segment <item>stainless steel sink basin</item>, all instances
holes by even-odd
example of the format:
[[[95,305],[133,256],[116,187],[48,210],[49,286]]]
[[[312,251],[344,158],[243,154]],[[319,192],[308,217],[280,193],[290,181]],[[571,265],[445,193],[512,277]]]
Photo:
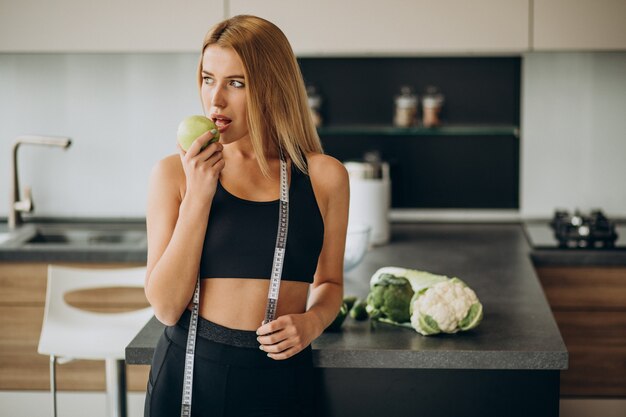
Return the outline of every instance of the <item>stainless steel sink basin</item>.
[[[69,249],[78,248],[103,248],[124,247],[133,248],[145,246],[147,241],[145,224],[137,223],[128,224],[120,223],[73,223],[69,223],[39,224],[27,224],[14,231],[0,234],[0,248],[8,249],[28,248],[32,249],[41,248],[65,248]]]
[[[39,226],[34,234],[23,243],[29,245],[64,245],[81,246],[104,245],[126,245],[141,244],[145,242],[146,238],[146,233],[142,231],[132,230],[109,230],[87,229],[75,229],[49,226],[45,227]]]

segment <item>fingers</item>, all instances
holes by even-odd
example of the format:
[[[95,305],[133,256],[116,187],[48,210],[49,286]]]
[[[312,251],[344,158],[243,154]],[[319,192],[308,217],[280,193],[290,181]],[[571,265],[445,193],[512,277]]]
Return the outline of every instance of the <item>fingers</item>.
[[[176,142],[176,146],[179,150],[179,153],[181,149],[185,155],[189,153],[190,157],[197,155],[206,150],[206,149],[211,141],[214,140],[214,136],[217,134],[217,130],[213,129],[206,132],[199,136],[194,140],[186,151],[181,147],[177,140]],[[212,143],[220,143],[216,141]]]
[[[218,142],[213,143],[209,145],[203,150],[196,154],[192,153],[197,150],[196,143],[194,143],[185,154],[179,144],[179,152],[181,156],[181,160],[184,160],[184,164],[194,167],[206,166],[207,168],[214,167],[220,171],[223,167],[224,163],[222,151],[224,146]]]
[[[294,322],[293,316],[292,315],[282,316],[275,320],[262,326],[257,329],[257,340],[260,344],[260,349],[267,353],[267,356],[273,359],[278,360],[286,359],[300,352],[308,343],[304,342],[303,338]]]
[[[292,347],[288,349],[279,353],[268,353],[267,356],[275,360],[284,360],[290,358],[302,350],[296,347]]]
[[[295,334],[295,331],[284,330],[278,331],[270,334],[258,336],[257,339],[262,345],[273,345],[281,342],[287,339]]]
[[[196,138],[187,151],[192,155],[197,155],[206,150],[205,146],[208,147],[210,141],[213,140],[215,134],[217,134],[217,131],[213,129],[214,130],[208,131]],[[216,143],[218,142],[213,142]]]

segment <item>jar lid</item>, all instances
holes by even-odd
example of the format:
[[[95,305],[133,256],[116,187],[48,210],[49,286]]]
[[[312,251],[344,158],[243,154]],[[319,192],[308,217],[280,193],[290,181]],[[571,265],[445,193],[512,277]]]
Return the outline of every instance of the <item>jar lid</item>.
[[[422,99],[422,103],[423,107],[438,107],[442,105],[444,100],[443,101],[443,96],[439,95],[435,96],[424,96]]]
[[[317,96],[309,96],[308,99],[308,104],[310,108],[317,109],[321,106],[321,101],[322,101],[320,96],[316,95]]]
[[[399,107],[403,108],[407,108],[416,107],[418,103],[417,96],[413,95],[407,95],[409,96],[401,95],[396,97],[396,105]]]

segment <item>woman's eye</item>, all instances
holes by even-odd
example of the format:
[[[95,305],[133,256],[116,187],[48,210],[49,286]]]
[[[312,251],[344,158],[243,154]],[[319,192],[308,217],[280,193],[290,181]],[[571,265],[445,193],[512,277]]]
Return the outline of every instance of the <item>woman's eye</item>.
[[[203,80],[205,84],[209,85],[213,84],[213,79],[210,77],[205,76],[204,78],[203,76]]]
[[[243,88],[244,86],[245,85],[241,82],[236,80],[232,80],[234,81],[231,81],[231,85],[236,88]]]

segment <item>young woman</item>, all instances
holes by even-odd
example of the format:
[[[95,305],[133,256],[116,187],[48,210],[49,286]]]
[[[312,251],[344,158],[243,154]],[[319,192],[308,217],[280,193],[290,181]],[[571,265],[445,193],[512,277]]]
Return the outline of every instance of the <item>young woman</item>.
[[[348,217],[348,174],[340,162],[324,154],[308,110],[304,83],[295,57],[284,34],[274,24],[254,16],[237,16],[215,25],[204,38],[197,77],[205,116],[215,120],[221,139],[205,147],[215,133],[208,132],[197,139],[188,149],[160,160],[151,174],[147,212],[148,254],[145,291],[158,319],[167,326],[156,347],[149,379],[145,416],[180,416],[186,343],[195,283],[200,278],[199,312],[192,397],[192,416],[311,416],[314,391],[310,345],[336,317],[343,298],[343,258]],[[263,324],[278,228],[281,153],[288,166],[289,224],[275,321]]]

